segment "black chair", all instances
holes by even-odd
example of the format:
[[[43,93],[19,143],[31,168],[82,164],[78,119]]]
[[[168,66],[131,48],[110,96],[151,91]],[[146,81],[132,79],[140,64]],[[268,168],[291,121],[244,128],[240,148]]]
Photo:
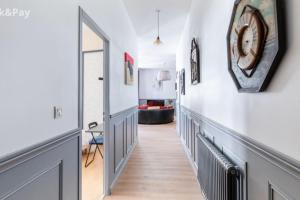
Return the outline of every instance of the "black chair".
[[[98,150],[102,158],[103,158],[103,155],[100,149],[99,145],[103,145],[104,141],[104,137],[103,134],[101,134],[97,136],[95,136],[93,132],[90,132],[92,136],[92,138],[89,142],[89,148],[87,158],[85,164],[86,169],[93,161],[94,161],[97,150]],[[89,162],[88,162],[91,149],[91,147],[94,145],[96,145],[96,147],[95,151],[93,155],[93,159]],[[91,129],[98,126],[97,122],[93,122],[88,124],[89,129]]]

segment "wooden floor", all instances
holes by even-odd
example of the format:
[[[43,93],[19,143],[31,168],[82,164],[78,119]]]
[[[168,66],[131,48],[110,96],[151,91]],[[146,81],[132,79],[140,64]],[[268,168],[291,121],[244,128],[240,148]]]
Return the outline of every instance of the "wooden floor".
[[[100,200],[103,194],[103,161],[98,151],[95,158],[95,159],[92,164],[89,165],[86,169],[84,165],[86,160],[87,155],[86,154],[82,156],[82,200]],[[92,159],[93,154],[91,154],[89,159]]]
[[[139,126],[139,142],[117,184],[112,192],[112,196],[105,197],[105,200],[202,200],[201,191],[195,176],[181,144],[180,140],[176,135],[176,128],[174,123],[174,124],[149,126],[143,125]]]

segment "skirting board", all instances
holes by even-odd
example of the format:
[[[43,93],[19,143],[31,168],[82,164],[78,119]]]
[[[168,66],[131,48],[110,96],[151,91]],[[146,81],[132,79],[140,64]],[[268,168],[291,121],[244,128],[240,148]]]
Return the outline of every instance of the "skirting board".
[[[187,149],[188,155],[195,166],[197,163],[197,144],[195,135],[199,134],[203,134],[207,137],[226,155],[236,164],[245,163],[247,164],[246,171],[246,183],[244,200],[272,200],[276,199],[293,200],[300,199],[300,164],[296,161],[261,144],[251,139],[241,135],[183,106],[180,106],[180,133],[183,143]]]

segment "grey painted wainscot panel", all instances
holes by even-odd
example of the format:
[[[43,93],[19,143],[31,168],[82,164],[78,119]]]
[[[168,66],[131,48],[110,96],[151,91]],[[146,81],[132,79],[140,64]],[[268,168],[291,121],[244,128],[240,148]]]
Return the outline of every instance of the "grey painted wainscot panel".
[[[80,150],[81,138],[80,132],[76,131],[77,132],[71,132],[65,135],[32,148],[6,159],[2,159],[0,163],[0,200],[63,200],[79,200],[80,188],[79,178],[80,170],[80,158],[79,154]]]
[[[81,200],[81,168],[81,130],[74,130],[61,136],[43,143],[27,149],[19,153],[0,160],[0,200]],[[110,133],[105,135],[105,139],[108,140],[109,147],[108,157],[109,171],[109,185],[111,189],[121,173],[130,155],[133,150],[138,138],[138,131],[137,126],[138,118],[136,106],[114,115],[110,116]]]
[[[109,142],[109,152],[110,156],[109,161],[109,179],[110,189],[113,188],[120,174],[122,173],[123,169],[127,162],[133,149],[137,142],[137,125],[138,121],[137,106],[134,107],[119,113],[110,116],[110,127],[111,133],[107,134]]]
[[[176,113],[176,121],[179,122],[180,122],[180,106],[179,102],[176,101],[176,105],[175,103],[176,107],[176,111],[175,109]],[[180,129],[180,126],[176,126],[176,131],[178,136],[180,136],[180,131],[181,133]]]
[[[197,139],[196,135],[203,134],[212,142],[242,170],[243,174],[243,183],[244,193],[241,199],[246,200],[300,200],[300,164],[296,161],[269,148],[259,143],[237,133],[203,116],[192,111],[185,107],[181,106],[180,129],[181,130],[182,142],[184,145],[188,156],[193,163],[193,167],[197,169]]]

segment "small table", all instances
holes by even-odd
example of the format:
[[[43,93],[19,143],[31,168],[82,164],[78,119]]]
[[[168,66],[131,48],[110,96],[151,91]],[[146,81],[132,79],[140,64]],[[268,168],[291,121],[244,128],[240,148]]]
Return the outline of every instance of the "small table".
[[[92,128],[85,131],[85,132],[90,133],[94,134],[92,133],[98,133],[103,134],[104,130],[104,127],[102,122],[101,124],[99,124],[96,126]]]

